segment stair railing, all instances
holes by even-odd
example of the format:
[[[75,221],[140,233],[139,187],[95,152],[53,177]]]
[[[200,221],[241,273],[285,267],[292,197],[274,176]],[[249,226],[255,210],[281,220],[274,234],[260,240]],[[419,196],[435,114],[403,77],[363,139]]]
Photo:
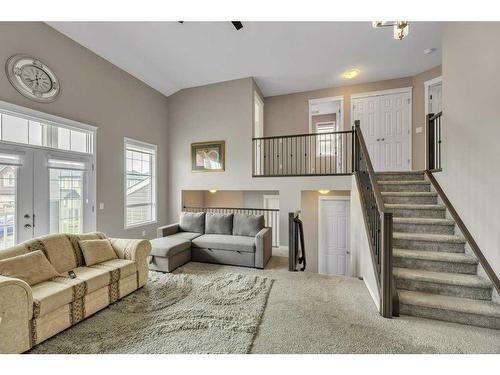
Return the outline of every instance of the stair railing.
[[[442,161],[442,142],[441,137],[442,131],[441,127],[442,123],[442,112],[435,114],[431,113],[426,116],[427,128],[427,141],[426,139],[427,147],[427,169],[434,172],[442,170],[441,159]]]
[[[399,304],[393,274],[393,256],[392,252],[393,244],[393,215],[385,209],[384,203],[377,180],[360,126],[360,121],[356,119],[354,129],[354,170],[363,208],[365,225],[369,240],[373,264],[377,277],[377,284],[379,289],[380,299],[380,312],[383,317],[389,318],[393,316],[397,316],[399,311]]]

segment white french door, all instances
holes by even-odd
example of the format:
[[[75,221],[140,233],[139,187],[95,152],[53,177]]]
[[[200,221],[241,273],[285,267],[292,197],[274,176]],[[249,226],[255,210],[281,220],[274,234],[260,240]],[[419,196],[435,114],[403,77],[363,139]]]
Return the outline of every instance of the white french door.
[[[407,91],[405,92],[390,94],[354,98],[352,102],[352,114],[353,120],[360,120],[360,124],[370,156],[373,166],[376,171],[402,171],[411,170],[411,93]]]
[[[92,156],[86,155],[70,155],[65,152],[28,147],[0,144],[0,249],[2,249],[38,236],[50,233],[78,233],[95,230],[94,209],[94,172],[92,166]]]

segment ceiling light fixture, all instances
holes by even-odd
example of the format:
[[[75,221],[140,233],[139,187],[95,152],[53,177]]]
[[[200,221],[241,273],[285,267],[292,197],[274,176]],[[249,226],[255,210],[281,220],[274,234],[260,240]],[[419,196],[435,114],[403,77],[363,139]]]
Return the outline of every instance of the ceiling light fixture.
[[[436,51],[438,49],[434,48],[429,48],[425,50],[424,49],[424,54],[428,55]]]
[[[371,25],[375,28],[388,27],[393,27],[393,35],[394,39],[401,40],[403,39],[408,35],[409,31],[409,22],[407,21],[373,21]]]
[[[342,75],[344,78],[348,79],[352,79],[359,75],[360,71],[359,69],[348,69],[350,70],[346,70]]]
[[[213,194],[214,194],[218,191],[215,189],[210,189],[209,192]]]
[[[327,190],[321,189],[323,190],[318,190],[318,191],[320,194],[325,195],[329,193],[330,191],[331,190]]]

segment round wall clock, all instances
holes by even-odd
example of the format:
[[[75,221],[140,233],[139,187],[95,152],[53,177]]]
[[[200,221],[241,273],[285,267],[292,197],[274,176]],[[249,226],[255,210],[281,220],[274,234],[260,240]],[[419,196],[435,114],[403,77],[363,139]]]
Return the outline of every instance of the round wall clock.
[[[55,74],[47,65],[37,58],[25,54],[12,56],[7,60],[6,67],[6,73],[10,82],[17,91],[24,96],[30,99],[38,102],[47,103],[56,100],[60,93],[60,84]]]

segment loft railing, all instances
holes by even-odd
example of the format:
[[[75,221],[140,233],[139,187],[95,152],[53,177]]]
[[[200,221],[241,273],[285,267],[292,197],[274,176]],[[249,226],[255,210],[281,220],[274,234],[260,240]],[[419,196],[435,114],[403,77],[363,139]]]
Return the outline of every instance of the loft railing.
[[[442,171],[441,157],[442,159],[442,142],[441,138],[442,132],[441,133],[442,117],[442,112],[435,114],[432,113],[427,115],[427,170],[434,171]]]
[[[398,298],[395,286],[393,274],[393,256],[392,251],[393,229],[393,217],[392,213],[387,211],[385,207],[377,180],[361,130],[359,120],[355,120],[354,155],[354,171],[363,208],[365,225],[369,240],[373,264],[377,277],[377,283],[380,293],[380,311],[381,315],[388,318],[398,315]]]
[[[265,226],[272,228],[272,247],[279,247],[279,209],[248,208],[243,208],[239,207],[235,208],[225,207],[198,207],[184,206],[182,211],[191,212],[202,212],[225,213],[239,213],[251,215],[263,215],[265,222]]]
[[[253,162],[252,173],[253,177],[271,177],[304,176],[347,175],[352,174],[353,130],[324,133],[319,133],[252,138]]]

